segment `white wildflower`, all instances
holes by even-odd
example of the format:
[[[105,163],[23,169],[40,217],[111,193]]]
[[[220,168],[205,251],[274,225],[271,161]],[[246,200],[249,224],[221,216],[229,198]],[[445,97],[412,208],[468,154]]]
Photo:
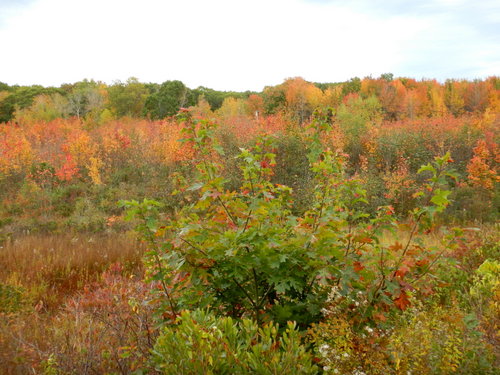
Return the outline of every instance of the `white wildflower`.
[[[324,344],[320,346],[318,350],[319,350],[319,353],[323,356],[324,356],[328,353],[328,349],[330,349],[330,346],[328,344]]]

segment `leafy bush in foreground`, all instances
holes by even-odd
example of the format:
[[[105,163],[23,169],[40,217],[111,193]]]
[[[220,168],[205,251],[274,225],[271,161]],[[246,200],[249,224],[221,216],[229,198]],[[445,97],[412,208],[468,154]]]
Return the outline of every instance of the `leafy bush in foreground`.
[[[229,317],[218,318],[211,314],[200,310],[185,312],[178,318],[179,325],[165,327],[156,342],[153,352],[152,360],[157,370],[164,374],[317,374],[319,369],[313,362],[312,356],[301,343],[301,336],[294,323],[289,323],[285,332],[279,335],[277,326],[272,324],[259,328],[255,321],[248,319],[244,319],[238,322]]]
[[[380,241],[384,232],[398,228],[392,207],[380,207],[376,216],[372,216],[362,210],[366,194],[359,181],[344,174],[344,162],[341,153],[322,148],[322,133],[329,130],[330,124],[318,118],[308,130],[309,160],[315,186],[312,205],[300,218],[292,214],[291,189],[271,182],[275,161],[272,140],[264,137],[252,150],[242,149],[239,158],[243,181],[238,191],[226,191],[219,161],[224,152],[216,143],[213,136],[215,125],[205,121],[194,122],[189,116],[185,120],[185,139],[196,152],[197,180],[180,188],[186,200],[185,206],[169,219],[159,219],[157,201],[124,202],[129,208],[129,216],[142,219],[139,229],[151,245],[148,260],[149,277],[160,282],[158,300],[163,302],[162,317],[174,319],[182,309],[210,308],[216,313],[237,318],[252,316],[259,325],[271,321],[283,324],[292,319],[304,328],[319,320],[332,287],[340,293],[343,312],[353,317],[356,326],[383,319],[394,310],[405,310],[410,304],[410,294],[429,281],[430,272],[443,253],[441,249],[425,246],[419,237],[431,231],[434,216],[446,208],[450,191],[443,190],[448,178],[456,176],[446,168],[451,159],[448,154],[421,168],[420,173],[431,173],[423,190],[416,195],[422,200],[420,207],[411,212],[412,221],[406,225],[407,237],[386,245]],[[349,306],[359,297],[365,301],[364,305]],[[453,233],[444,247],[451,246],[454,238]]]

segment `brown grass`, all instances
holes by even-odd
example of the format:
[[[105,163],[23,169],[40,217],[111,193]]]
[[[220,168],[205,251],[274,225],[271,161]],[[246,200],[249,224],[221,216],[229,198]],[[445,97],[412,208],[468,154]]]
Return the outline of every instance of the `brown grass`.
[[[65,234],[61,235],[29,235],[9,240],[0,247],[0,283],[6,284],[23,288],[32,299],[33,303],[46,309],[50,309],[59,306],[63,298],[74,293],[88,284],[98,279],[104,270],[114,263],[120,263],[126,271],[136,275],[141,273],[141,258],[143,251],[143,246],[135,239],[123,234],[104,235]]]
[[[146,298],[148,286],[142,282],[142,255],[145,247],[132,237],[125,234],[68,234],[61,235],[27,235],[11,239],[0,245],[0,286],[12,287],[21,290],[23,302],[13,314],[0,310],[0,374],[45,373],[43,363],[53,354],[61,374],[84,373],[105,373],[110,369],[117,373],[130,373],[121,371],[120,367],[131,368],[130,360],[119,356],[120,348],[134,342],[136,346],[146,347],[143,341],[148,339],[138,327],[148,326],[149,312],[131,311],[128,301],[131,296],[142,300]]]

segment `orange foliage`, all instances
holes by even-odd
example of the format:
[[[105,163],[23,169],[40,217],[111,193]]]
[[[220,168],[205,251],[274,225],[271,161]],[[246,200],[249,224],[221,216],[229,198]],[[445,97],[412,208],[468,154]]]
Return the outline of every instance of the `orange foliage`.
[[[251,95],[246,100],[230,98],[225,100],[223,108],[214,114],[201,96],[198,106],[189,109],[194,117],[209,118],[221,124],[220,136],[231,135],[240,144],[251,142],[257,135],[285,133],[308,121],[316,108],[331,107],[331,120],[335,121],[336,108],[357,98],[377,97],[388,121],[364,130],[358,141],[363,169],[373,164],[382,170],[390,169],[395,175],[387,176],[391,186],[402,182],[403,173],[394,169],[395,160],[392,156],[380,161],[384,145],[400,143],[407,151],[422,147],[429,155],[449,151],[444,148],[463,140],[468,144],[459,144],[471,149],[480,135],[495,131],[499,124],[500,94],[496,76],[487,80],[474,82],[449,80],[443,85],[433,80],[418,81],[405,78],[391,80],[366,78],[362,80],[359,92],[344,96],[342,84],[330,85],[324,90],[301,78],[292,78],[273,88],[286,100],[273,110],[277,114],[265,115],[267,96]],[[173,120],[156,121],[124,118],[112,120],[90,127],[78,118],[57,118],[51,121],[28,121],[21,126],[7,124],[0,126],[0,173],[6,175],[15,172],[29,173],[34,163],[43,163],[57,172],[57,177],[66,182],[77,176],[98,185],[106,180],[106,174],[125,163],[138,165],[144,161],[166,165],[193,159],[193,150],[189,145],[180,143],[182,125]],[[471,183],[490,187],[498,174],[489,158],[497,157],[497,148],[489,145],[486,152],[476,145],[476,154],[468,168]],[[324,142],[334,149],[341,150],[349,141],[348,136],[335,126],[332,132],[324,135]]]
[[[111,128],[107,128],[104,134],[103,133],[102,144],[104,149],[107,153],[111,153],[120,150],[124,150],[131,146],[131,140],[129,136],[125,133],[123,128],[117,127],[113,127]]]
[[[14,172],[26,170],[26,169],[31,163],[34,157],[31,145],[21,128],[12,124],[7,124],[0,127],[0,173],[7,174]]]
[[[248,97],[247,102],[247,106],[249,114],[249,115],[258,117],[263,111],[264,106],[264,102],[262,97],[258,95],[253,94]]]
[[[362,80],[361,85],[360,93],[365,97],[368,97],[373,95],[377,95],[380,93],[381,89],[380,85],[381,85],[383,81],[379,79],[366,78]]]
[[[491,83],[487,81],[477,81],[468,84],[465,94],[465,107],[468,111],[473,112],[481,112],[485,110],[488,106],[489,102],[488,100],[489,94],[493,89]]]
[[[493,189],[495,183],[500,182],[500,177],[498,169],[498,166],[500,162],[500,150],[497,144],[492,144],[488,145],[485,140],[479,140],[474,150],[474,155],[467,166],[469,180],[473,186],[480,186],[486,189]]]
[[[161,163],[168,165],[175,162],[187,161],[192,159],[194,155],[194,151],[191,145],[179,142],[183,138],[182,131],[183,126],[184,125],[172,122],[163,122],[160,126],[158,130],[159,131],[158,138],[152,141],[151,149],[153,157],[159,157]]]
[[[62,147],[62,150],[72,156],[73,160],[78,165],[85,165],[89,163],[90,158],[94,156],[97,152],[97,144],[95,144],[88,133],[82,130],[78,131],[75,131],[69,135],[65,143]]]
[[[252,119],[247,117],[233,117],[222,121],[221,131],[230,133],[237,138],[240,142],[245,143],[253,139],[259,135],[284,133],[290,126],[284,114],[279,113],[274,115],[270,115]]]
[[[321,103],[323,94],[322,91],[311,83],[306,81],[300,77],[287,79],[284,83],[285,91],[285,95],[288,105],[292,107],[299,106],[307,103],[313,106],[317,106]]]
[[[461,132],[464,126],[471,124],[473,121],[471,117],[467,116],[463,116],[459,118],[448,116],[438,117],[430,119],[425,118],[421,119],[410,120],[389,122],[384,122],[381,127],[380,131],[381,133],[402,132],[408,132],[424,134],[435,139],[437,137],[445,137],[451,134]]]
[[[65,156],[65,160],[61,167],[56,170],[55,175],[62,181],[71,181],[72,179],[78,175],[79,169],[71,154],[66,154]]]
[[[322,106],[325,100],[323,91],[311,83],[306,81],[300,77],[287,79],[282,85],[286,101],[286,110],[291,117],[301,123],[307,120],[314,110]]]

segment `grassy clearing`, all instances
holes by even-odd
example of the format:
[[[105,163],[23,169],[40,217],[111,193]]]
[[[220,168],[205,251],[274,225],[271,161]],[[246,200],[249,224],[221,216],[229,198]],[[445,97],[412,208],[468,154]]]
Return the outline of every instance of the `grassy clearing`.
[[[68,234],[59,235],[29,235],[8,240],[0,248],[0,284],[22,288],[32,303],[49,310],[60,306],[63,299],[98,279],[104,270],[114,263],[120,263],[125,270],[133,274],[141,273],[141,259],[143,248],[139,242],[124,234],[102,235]]]
[[[44,373],[47,369],[47,360],[52,355],[68,359],[67,363],[58,363],[69,372],[77,369],[78,373],[85,373],[89,368],[98,373],[105,368],[112,368],[111,362],[115,363],[115,368],[121,364],[116,351],[111,358],[102,357],[102,353],[109,353],[135,338],[125,337],[128,328],[144,324],[142,316],[137,315],[141,320],[128,319],[129,313],[128,299],[133,295],[140,295],[146,292],[142,279],[142,255],[145,247],[132,237],[124,234],[100,235],[76,234],[69,233],[60,235],[28,235],[7,240],[0,247],[0,373],[8,374]],[[143,340],[138,336],[134,340]]]

